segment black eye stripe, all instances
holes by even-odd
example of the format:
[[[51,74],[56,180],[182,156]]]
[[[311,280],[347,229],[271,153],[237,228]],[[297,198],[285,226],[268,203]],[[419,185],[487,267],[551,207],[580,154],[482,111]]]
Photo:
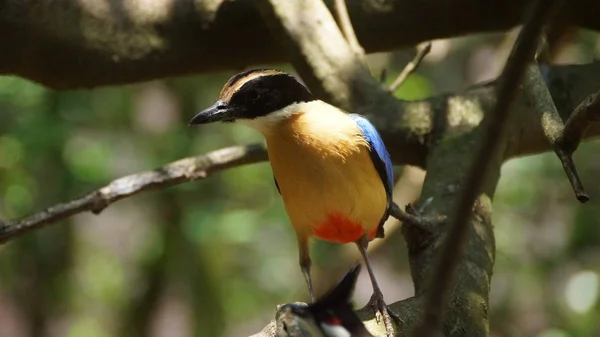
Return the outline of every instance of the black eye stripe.
[[[307,89],[293,77],[284,73],[261,76],[257,77],[245,83],[237,90],[232,95],[229,104],[238,112],[235,117],[238,118],[252,119],[258,117],[263,116],[297,102],[306,102],[314,100],[314,98]]]

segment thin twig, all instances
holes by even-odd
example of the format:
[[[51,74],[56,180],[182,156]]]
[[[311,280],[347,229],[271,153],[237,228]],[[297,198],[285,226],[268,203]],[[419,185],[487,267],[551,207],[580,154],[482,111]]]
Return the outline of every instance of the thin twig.
[[[600,120],[600,91],[589,96],[581,103],[577,107],[570,116],[565,125],[560,142],[561,145],[568,154],[574,152],[578,147],[580,143],[591,123]]]
[[[199,156],[184,158],[166,165],[161,168],[126,176],[113,181],[107,185],[80,198],[67,202],[55,205],[45,210],[22,219],[5,221],[0,221],[0,243],[4,243],[26,232],[82,212],[90,211],[97,214],[111,204],[121,199],[149,190],[162,188],[190,181],[203,179],[215,172],[229,168],[262,161],[267,159],[266,151],[262,145],[254,144],[255,145],[228,147]]]
[[[482,134],[482,143],[474,158],[467,180],[461,188],[460,197],[451,217],[449,233],[442,247],[433,277],[432,287],[427,296],[425,307],[424,316],[419,327],[415,331],[414,336],[424,337],[435,336],[439,331],[451,289],[454,283],[455,270],[464,252],[473,205],[487,176],[494,157],[499,148],[500,141],[504,136],[511,111],[510,107],[527,64],[532,60],[536,51],[540,34],[543,26],[552,16],[554,7],[559,4],[559,0],[538,0],[533,5],[532,9],[527,18],[504,69],[497,93],[497,101],[492,111],[486,118],[487,127]]]
[[[353,52],[364,60],[365,58],[365,53],[356,36],[350,19],[345,0],[335,0],[334,5],[340,28],[346,40]]]
[[[557,156],[560,160],[577,198],[582,203],[586,202],[590,199],[583,187],[572,158],[573,151],[568,151],[563,147],[564,143],[561,140],[565,128],[561,117],[559,114],[549,90],[544,80],[537,63],[534,63],[527,67],[526,74],[524,81],[524,90],[529,100],[540,117],[542,129]],[[575,144],[571,141],[570,146]]]
[[[406,79],[409,75],[417,69],[421,62],[424,58],[431,50],[432,42],[427,42],[421,47],[417,47],[417,52],[415,56],[412,61],[411,61],[406,65],[398,76],[394,81],[389,87],[389,91],[393,93]]]

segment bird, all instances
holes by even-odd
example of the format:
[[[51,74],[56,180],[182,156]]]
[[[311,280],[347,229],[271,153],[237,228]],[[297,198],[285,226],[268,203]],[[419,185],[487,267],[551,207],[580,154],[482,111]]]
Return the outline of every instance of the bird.
[[[290,303],[280,306],[276,316],[278,337],[289,336],[340,337],[373,337],[353,310],[351,298],[360,270],[360,263],[352,267],[338,284],[315,302],[309,305],[302,303]]]
[[[314,238],[342,244],[355,243],[363,259],[373,287],[373,294],[368,304],[373,308],[377,318],[383,320],[389,335],[393,334],[392,318],[401,323],[400,318],[387,307],[366,251],[370,240],[384,237],[383,223],[388,219],[392,205],[393,171],[391,158],[376,128],[362,115],[349,113],[316,97],[295,77],[281,70],[269,68],[260,68],[245,71],[232,76],[224,85],[215,103],[191,118],[188,125],[197,125],[217,122],[239,122],[257,130],[264,136],[269,160],[273,173],[275,185],[282,198],[285,209],[297,239],[299,264],[313,303],[315,299],[310,271],[312,262],[309,252],[309,241]]]

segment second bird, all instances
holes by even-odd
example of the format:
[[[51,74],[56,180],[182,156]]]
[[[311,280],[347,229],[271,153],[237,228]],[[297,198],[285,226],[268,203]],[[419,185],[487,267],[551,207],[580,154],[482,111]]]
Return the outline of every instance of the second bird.
[[[275,69],[254,69],[234,75],[224,86],[215,104],[193,117],[189,125],[216,122],[242,122],[258,130],[266,139],[268,154],[277,187],[283,199],[286,211],[297,237],[301,270],[306,280],[311,298],[315,299],[310,272],[309,240],[314,237],[337,243],[356,243],[366,265],[374,290],[370,304],[382,314],[388,333],[391,329],[390,316],[374,274],[366,250],[368,243],[376,237],[383,237],[383,224],[388,218],[392,202],[393,175],[391,159],[377,131],[368,120],[358,114],[349,114],[338,108],[315,98],[304,85],[291,75]]]

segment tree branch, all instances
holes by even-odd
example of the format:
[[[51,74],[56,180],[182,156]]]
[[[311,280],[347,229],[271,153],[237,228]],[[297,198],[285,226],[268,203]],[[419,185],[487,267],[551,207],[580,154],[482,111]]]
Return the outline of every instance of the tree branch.
[[[349,111],[362,111],[366,113],[383,110],[383,106],[394,107],[397,111],[401,109],[401,104],[388,93],[382,90],[380,85],[371,75],[365,65],[344,38],[332,15],[320,1],[283,1],[279,2],[260,0],[256,1],[257,7],[263,16],[273,36],[280,41],[294,67],[314,94],[323,99]]]
[[[349,46],[354,52],[361,60],[366,65],[365,53],[357,38],[351,21],[349,15],[345,0],[334,0],[334,6],[338,20],[339,25]]]
[[[564,132],[564,125],[562,120],[553,101],[552,97],[544,81],[537,63],[533,63],[527,69],[524,84],[524,89],[529,99],[539,115],[542,128],[548,140],[557,156],[560,160],[577,198],[580,202],[584,203],[588,201],[589,197],[585,191],[577,172],[572,156],[573,152],[564,148],[562,140],[562,136]],[[570,142],[569,145],[574,144]]]
[[[597,92],[589,96],[576,108],[566,122],[560,141],[562,148],[569,154],[574,152],[578,147],[581,141],[592,123],[600,120],[600,92]]]
[[[222,0],[154,0],[149,5],[137,6],[118,0],[107,0],[100,3],[95,0],[0,0],[0,30],[2,37],[0,44],[0,74],[14,74],[59,89],[85,88],[130,83],[160,78],[238,68],[287,60],[277,41],[271,38],[263,21],[253,6],[253,0],[226,1]],[[349,14],[354,20],[354,29],[360,43],[367,52],[378,52],[412,46],[421,42],[473,33],[506,30],[519,24],[523,10],[528,2],[519,0],[501,0],[413,1],[393,0],[387,1],[370,0],[366,1],[346,1]],[[593,0],[572,0],[564,11],[565,20],[574,25],[600,30],[600,22],[595,15],[600,9],[600,3]],[[332,9],[332,1],[326,3]]]
[[[450,217],[450,229],[439,256],[432,280],[435,280],[428,295],[423,320],[413,336],[436,337],[441,327],[445,310],[452,286],[456,279],[455,271],[464,252],[468,237],[469,221],[472,215],[474,203],[481,192],[482,186],[490,173],[495,158],[506,135],[507,126],[512,112],[510,106],[516,95],[518,84],[523,76],[526,66],[534,58],[542,28],[551,19],[551,15],[556,10],[561,0],[537,0],[534,4],[532,11],[522,29],[504,69],[498,89],[497,100],[494,108],[484,121],[485,129],[482,135],[482,143],[469,170],[466,180],[460,192],[460,197]]]
[[[389,87],[389,92],[395,92],[400,85],[405,81],[408,76],[417,69],[423,59],[431,50],[432,43],[429,41],[422,46],[417,46],[417,52],[413,60],[408,63],[403,69],[398,76],[394,81]]]
[[[200,156],[185,158],[169,164],[155,170],[135,174],[117,179],[107,185],[80,198],[53,206],[41,212],[19,220],[0,222],[0,244],[27,232],[82,212],[90,211],[97,214],[111,204],[119,200],[148,190],[163,188],[185,182],[203,179],[218,171],[232,167],[267,160],[266,151],[262,145],[251,145],[247,146],[238,146],[221,149]]]

